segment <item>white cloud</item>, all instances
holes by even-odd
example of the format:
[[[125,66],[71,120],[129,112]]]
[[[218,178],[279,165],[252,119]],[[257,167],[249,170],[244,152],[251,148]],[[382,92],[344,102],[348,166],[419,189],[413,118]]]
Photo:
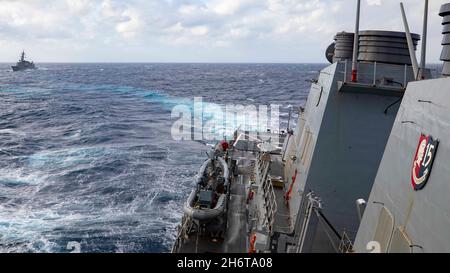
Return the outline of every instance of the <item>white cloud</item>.
[[[177,35],[187,35],[202,36],[207,34],[209,30],[208,27],[204,26],[200,26],[188,27],[183,26],[182,23],[179,22],[174,25],[170,27],[167,29],[170,33],[174,33]]]
[[[118,57],[131,61],[145,56],[147,61],[311,61],[319,62],[323,60],[323,51],[332,40],[334,34],[342,30],[353,31],[356,0],[165,0],[71,0],[57,1],[35,0],[0,0],[0,60],[15,60],[18,49],[31,47],[38,59],[59,61],[118,61]],[[403,30],[398,1],[367,0],[362,2],[361,29],[372,29]],[[438,61],[441,35],[440,17],[436,14],[441,5],[449,0],[435,0],[430,2],[429,52],[431,60]],[[412,31],[421,33],[423,0],[410,0],[405,3]],[[116,53],[133,45],[134,51],[126,50],[127,54]],[[67,51],[77,53],[67,55]]]
[[[87,12],[88,12],[89,9],[93,7],[93,1],[89,0],[66,0],[67,5],[69,9],[69,12],[77,14],[81,14]]]
[[[381,0],[367,0],[368,5],[377,5],[377,6],[381,5]]]
[[[221,0],[214,0],[216,1],[211,1],[207,4],[207,8],[211,10],[219,15],[232,15],[236,13],[242,8],[249,5],[257,1],[247,0],[229,0],[225,1]]]
[[[209,31],[209,28],[205,26],[194,26],[196,27],[192,27],[190,30],[193,35],[200,36],[206,35]]]
[[[139,13],[133,10],[129,9],[127,9],[121,14],[125,19],[120,22],[116,25],[116,31],[121,34],[124,38],[131,38],[136,36],[141,29],[143,25],[141,18]]]
[[[180,6],[178,10],[179,13],[185,15],[191,15],[196,13],[199,12],[199,7],[195,5],[184,5],[184,4]]]

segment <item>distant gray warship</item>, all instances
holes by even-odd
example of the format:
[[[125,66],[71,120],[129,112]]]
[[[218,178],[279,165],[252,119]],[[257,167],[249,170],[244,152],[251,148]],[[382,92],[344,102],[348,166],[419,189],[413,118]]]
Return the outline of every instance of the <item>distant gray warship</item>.
[[[318,79],[314,80],[305,107],[300,109],[296,128],[280,132],[268,131],[262,139],[279,139],[278,143],[249,138],[250,132],[237,130],[232,141],[218,145],[214,157],[206,162],[199,173],[197,187],[185,203],[185,212],[172,251],[176,253],[292,253],[336,252],[340,253],[361,252],[450,252],[450,184],[447,180],[450,175],[450,142],[446,142],[450,135],[450,78],[431,79],[431,72],[426,67],[426,47],[428,4],[426,0],[420,65],[415,52],[420,36],[410,32],[403,5],[401,7],[405,32],[380,31],[376,30],[359,31],[360,0],[358,0],[355,33],[342,32],[335,35],[335,42],[326,50],[326,57],[332,64],[321,71]],[[440,15],[444,17],[444,50],[440,58],[445,61],[443,75],[450,76],[450,3],[441,8]]]
[[[36,69],[36,67],[34,63],[25,60],[25,54],[24,50],[21,54],[20,60],[17,62],[15,66],[12,66],[13,71],[21,71],[29,69]]]

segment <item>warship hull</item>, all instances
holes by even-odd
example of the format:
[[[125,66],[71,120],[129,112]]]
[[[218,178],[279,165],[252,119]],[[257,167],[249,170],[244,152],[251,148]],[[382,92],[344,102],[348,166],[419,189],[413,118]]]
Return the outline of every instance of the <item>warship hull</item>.
[[[317,80],[313,80],[305,108],[301,107],[295,130],[287,128],[287,132],[269,132],[259,140],[247,137],[251,132],[237,131],[228,154],[227,164],[231,174],[231,187],[239,187],[239,202],[227,211],[228,217],[239,214],[239,222],[229,221],[223,247],[231,240],[244,240],[238,248],[216,247],[215,252],[275,253],[374,252],[379,253],[450,252],[449,243],[450,205],[448,195],[450,191],[448,162],[449,148],[446,138],[450,135],[449,98],[450,82],[448,78],[431,80],[431,71],[423,66],[419,69],[414,54],[420,35],[411,34],[405,21],[406,33],[386,31],[358,31],[355,36],[354,56],[350,69],[348,46],[342,46],[342,40],[336,44],[335,52],[346,51],[336,59],[332,57],[333,45],[327,52],[328,59],[335,62],[321,71]],[[177,242],[174,252],[207,252],[213,244],[206,239],[201,249],[189,247],[183,240]],[[440,15],[444,17],[444,27],[450,22],[450,3],[442,6]],[[445,62],[443,75],[447,75],[445,68],[450,58],[444,49],[442,58]],[[186,232],[180,231],[178,238],[188,238]]]
[[[36,69],[34,62],[32,62],[25,60],[25,52],[23,51],[21,55],[20,59],[16,64],[15,66],[11,66],[11,67],[14,72],[27,70],[32,69]]]
[[[12,70],[15,72],[29,70],[33,70],[37,68],[33,65],[34,66],[11,66]]]
[[[450,146],[447,140],[450,133],[450,96],[448,92],[450,88],[450,78],[439,79],[416,82],[409,85],[397,116],[372,189],[356,239],[354,248],[356,252],[412,253],[450,252],[450,202],[448,196],[450,185],[448,181],[450,170],[448,166]],[[414,170],[415,162],[422,157],[422,177],[427,179],[417,179]],[[370,246],[376,241],[378,246],[375,250]],[[420,147],[428,147],[420,153]],[[422,145],[426,140],[428,145]]]

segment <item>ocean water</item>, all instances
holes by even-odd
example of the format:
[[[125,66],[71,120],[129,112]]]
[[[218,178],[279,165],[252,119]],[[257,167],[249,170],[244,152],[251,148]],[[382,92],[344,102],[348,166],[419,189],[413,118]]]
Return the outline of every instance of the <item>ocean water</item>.
[[[206,157],[205,152],[211,149],[199,142],[173,140],[170,131],[172,125],[171,110],[175,105],[192,103],[194,97],[203,97],[204,102],[222,105],[239,103],[245,105],[280,104],[284,127],[289,108],[304,105],[310,84],[307,80],[315,78],[324,65],[314,64],[39,64],[39,70],[12,73],[8,64],[0,64],[0,252],[70,252],[75,243],[81,252],[168,252],[174,240],[177,226],[182,215],[182,205],[191,189],[197,170]]]

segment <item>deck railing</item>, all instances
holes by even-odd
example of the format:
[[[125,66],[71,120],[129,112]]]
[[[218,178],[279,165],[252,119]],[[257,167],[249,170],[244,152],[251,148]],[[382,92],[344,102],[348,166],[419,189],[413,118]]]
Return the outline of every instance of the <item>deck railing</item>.
[[[392,78],[392,74],[387,74],[385,75],[379,71],[396,71],[396,76],[390,84],[397,85],[400,87],[406,87],[409,81],[413,80],[413,74],[410,66],[406,65],[396,65],[373,62],[374,63],[360,63],[360,61],[357,65],[358,77],[357,82],[363,84],[372,85],[374,86],[382,84],[380,81],[384,78]],[[337,73],[341,74],[342,82],[346,83],[351,82],[352,75],[351,66],[351,62],[344,61],[344,70],[338,71]]]
[[[273,235],[275,218],[275,215],[277,211],[277,207],[276,198],[272,183],[272,179],[266,178],[262,185],[266,211],[266,220],[270,236],[271,235]]]
[[[353,244],[350,238],[347,233],[347,232],[344,231],[341,241],[338,248],[338,252],[341,253],[352,253],[353,251]]]

